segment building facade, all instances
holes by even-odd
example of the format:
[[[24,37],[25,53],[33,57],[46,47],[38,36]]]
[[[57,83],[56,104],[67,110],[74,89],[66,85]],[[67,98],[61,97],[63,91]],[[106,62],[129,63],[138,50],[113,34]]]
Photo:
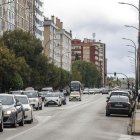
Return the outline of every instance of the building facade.
[[[34,16],[33,14],[34,20],[34,25],[35,23],[34,30],[35,36],[42,41],[42,45],[43,44],[44,38],[44,32],[43,34],[44,30],[43,23],[44,22],[43,9],[44,11],[43,6],[43,1],[45,0],[34,0]]]
[[[44,38],[43,37],[43,19],[44,21],[43,14],[43,1],[41,0],[4,0],[0,0],[0,34],[2,35],[4,31],[19,29],[23,30],[24,31],[30,32],[32,33],[43,42]]]
[[[44,52],[48,57],[50,62],[57,66],[62,68],[68,71],[72,70],[71,69],[71,41],[72,36],[71,32],[67,32],[64,28],[63,30],[63,22],[59,21],[61,20],[53,16],[49,19],[45,18],[44,21]]]
[[[77,61],[75,60],[80,60],[88,62],[90,62],[96,65],[97,69],[98,69],[102,76],[102,85],[105,86],[106,80],[107,67],[106,50],[105,44],[100,42],[101,41],[97,42],[94,40],[85,38],[83,41],[82,41],[78,39],[73,39],[72,42],[72,62]]]

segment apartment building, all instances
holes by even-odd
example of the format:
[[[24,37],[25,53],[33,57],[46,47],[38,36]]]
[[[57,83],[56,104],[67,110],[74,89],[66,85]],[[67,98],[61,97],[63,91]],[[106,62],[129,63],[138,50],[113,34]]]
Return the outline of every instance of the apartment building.
[[[66,31],[63,27],[63,22],[60,21],[60,19],[54,16],[52,16],[51,19],[45,18],[44,19],[44,52],[48,57],[50,62],[57,66],[62,68],[68,71],[72,70],[71,69],[71,46],[72,34],[70,30],[70,32]]]
[[[21,30],[26,31],[33,33],[38,38],[42,41],[44,40],[43,35],[43,19],[44,21],[43,14],[43,0],[6,0],[0,0],[0,6],[1,4],[0,11],[0,34],[2,35],[4,31],[19,29],[23,29]]]
[[[44,33],[43,35],[44,29],[43,24],[44,20],[43,11],[44,10],[43,7],[43,1],[45,0],[34,0],[34,16],[33,14],[35,26],[34,28],[36,29],[34,29],[35,33],[35,36],[41,40],[42,42],[43,45],[44,37]]]
[[[106,53],[106,49],[105,44],[100,42],[101,41],[97,42],[96,41],[92,39],[88,39],[86,38],[82,41],[78,39],[73,39],[72,42],[72,62],[76,61],[77,60],[81,60],[85,61],[90,62],[96,65],[97,69],[98,69],[102,76],[102,84],[104,87],[106,79],[107,67]]]

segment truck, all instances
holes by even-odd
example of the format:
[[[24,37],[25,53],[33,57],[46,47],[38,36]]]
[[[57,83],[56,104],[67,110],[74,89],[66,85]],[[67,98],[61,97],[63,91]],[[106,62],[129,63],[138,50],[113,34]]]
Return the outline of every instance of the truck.
[[[69,101],[76,100],[81,101],[82,99],[81,100],[82,94],[82,86],[80,81],[71,81],[70,86],[70,90]]]

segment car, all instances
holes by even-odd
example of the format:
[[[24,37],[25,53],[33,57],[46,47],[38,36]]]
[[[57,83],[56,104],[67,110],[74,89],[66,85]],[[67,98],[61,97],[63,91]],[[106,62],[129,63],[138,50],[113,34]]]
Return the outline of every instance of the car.
[[[3,108],[3,112],[4,116],[3,117],[3,121],[4,125],[11,125],[12,127],[16,127],[18,123],[20,127],[21,126],[24,126],[24,109],[22,105],[19,101],[15,99],[14,95],[8,94],[0,94],[0,99],[2,103]]]
[[[66,97],[64,93],[62,92],[59,93],[62,100],[62,104],[65,105],[66,105]]]
[[[48,93],[45,98],[44,103],[44,105],[45,107],[49,105],[56,105],[61,106],[62,104],[62,99],[59,92],[55,92],[51,93]]]
[[[47,96],[48,91],[40,91],[39,93],[40,97],[41,95],[42,101],[44,101],[46,94]]]
[[[107,101],[106,110],[106,116],[110,116],[110,114],[119,114],[128,115],[130,118],[132,114],[132,105],[128,96],[118,95],[113,95],[115,96],[111,96],[109,100]]]
[[[89,94],[95,94],[95,89],[93,88],[89,88]]]
[[[84,88],[83,93],[84,94],[89,94],[89,88]]]
[[[132,100],[132,97],[128,91],[121,90],[117,90],[115,91],[111,91],[109,95],[108,100],[111,96],[118,95],[125,96],[129,97],[130,100]]]
[[[53,87],[44,87],[44,89],[43,87],[41,91],[46,91],[53,92]]]
[[[29,100],[27,96],[28,95],[15,95],[15,99],[16,99],[21,103],[22,103],[25,113],[24,115],[25,115],[24,117],[24,121],[28,123],[32,123],[33,121],[33,109],[29,102]]]
[[[23,93],[23,95],[27,95],[28,99],[29,97],[30,105],[32,105],[33,109],[40,110],[42,110],[42,100],[41,96],[40,96],[38,91],[34,90],[26,90],[28,91],[23,91],[22,95]]]
[[[0,132],[3,132],[3,111],[2,102],[0,100]]]
[[[21,95],[23,91],[22,90],[18,90],[16,91],[10,91],[10,94],[19,95]]]
[[[102,96],[104,94],[109,94],[110,90],[106,88],[103,88],[101,91]]]

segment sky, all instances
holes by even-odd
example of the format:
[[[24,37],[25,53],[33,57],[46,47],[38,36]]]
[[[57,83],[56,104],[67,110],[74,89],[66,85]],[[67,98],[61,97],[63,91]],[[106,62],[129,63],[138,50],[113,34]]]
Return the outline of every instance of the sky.
[[[114,73],[114,72],[126,74],[128,77],[135,77],[135,56],[134,54],[135,50],[132,46],[138,46],[137,35],[138,37],[138,32],[135,28],[125,27],[124,25],[134,26],[138,28],[138,10],[132,6],[124,4],[120,4],[117,2],[123,2],[132,4],[138,7],[139,0],[44,0],[44,15],[49,18],[53,15],[59,18],[63,22],[64,28],[68,31],[72,30],[73,39],[77,38],[83,40],[84,38],[93,39],[97,41],[101,40],[101,42],[106,44],[107,69],[108,73]],[[131,41],[122,39],[125,38],[133,40],[135,44],[134,45]],[[94,32],[95,36],[92,36]],[[125,46],[130,44],[131,46]],[[122,75],[118,75],[118,77],[120,76]]]

